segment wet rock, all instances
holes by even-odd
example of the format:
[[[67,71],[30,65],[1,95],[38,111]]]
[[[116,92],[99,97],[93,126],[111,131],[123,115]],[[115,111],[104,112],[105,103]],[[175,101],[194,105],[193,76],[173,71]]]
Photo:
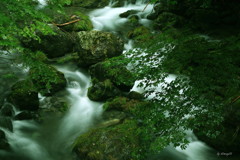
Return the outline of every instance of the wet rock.
[[[1,130],[0,131],[0,150],[9,150],[10,148],[10,146],[7,141],[5,133]]]
[[[111,33],[99,31],[92,31],[86,32],[88,31],[83,31],[78,33],[79,43],[78,42],[79,46],[78,45],[79,50],[78,55],[79,53],[79,58],[78,65],[81,66],[89,66],[102,61],[106,59],[111,57],[118,56],[122,53],[123,49],[123,42],[117,37]]]
[[[33,85],[31,81],[27,80],[23,80],[16,83],[12,86],[10,96],[9,94],[8,100],[20,109],[23,110],[37,110],[39,107],[38,93],[36,89]]]
[[[46,122],[46,118],[47,119],[50,117],[61,118],[68,110],[70,106],[69,105],[68,101],[66,97],[59,96],[57,93],[56,95],[55,95],[51,97],[47,97],[43,100],[41,102],[40,109],[38,113],[34,118],[39,122],[42,123],[42,122]]]
[[[34,87],[41,93],[44,95],[52,95],[62,90],[66,87],[66,80],[63,73],[59,72],[58,70],[51,66],[46,64],[42,64],[41,67],[37,67],[33,68],[30,69],[30,77],[33,83],[34,83]]]
[[[140,11],[134,10],[129,10],[125,12],[120,14],[119,16],[122,18],[127,18],[131,15],[133,15],[139,12]]]
[[[73,149],[79,159],[90,160],[117,160],[132,159],[133,154],[131,153],[136,153],[138,152],[140,147],[139,138],[137,132],[137,127],[138,129],[137,123],[133,120],[125,120],[123,123],[116,125],[100,128],[94,129],[82,135],[75,141],[74,145],[74,149]]]
[[[14,120],[30,120],[35,118],[36,116],[31,112],[27,111],[23,111],[21,112],[16,115],[15,114]]]
[[[144,99],[144,96],[140,93],[135,91],[132,91],[128,94],[128,98],[133,99],[140,100]]]
[[[3,129],[8,129],[9,131],[13,131],[13,127],[12,123],[11,118],[7,117],[2,117],[1,115],[0,120],[0,127],[5,128]]]
[[[6,105],[3,105],[2,109],[0,111],[0,115],[8,117],[12,117],[14,114],[14,110],[12,105],[8,103],[4,104]]]
[[[89,99],[96,101],[104,101],[108,99],[116,96],[121,95],[121,91],[113,85],[111,81],[108,79],[105,80],[101,82],[96,79],[93,79],[92,84],[92,85],[88,90],[88,95]]]
[[[136,79],[133,74],[133,73],[128,70],[127,70],[125,66],[119,65],[113,61],[109,60],[99,63],[96,64],[90,67],[89,72],[90,70],[90,75],[101,81],[103,81],[106,79],[110,79],[113,84],[121,90],[124,91],[128,91],[132,88],[134,84]]]
[[[131,28],[135,28],[139,26],[140,26],[139,20],[139,16],[135,15],[133,15],[129,17],[126,25],[130,26]]]

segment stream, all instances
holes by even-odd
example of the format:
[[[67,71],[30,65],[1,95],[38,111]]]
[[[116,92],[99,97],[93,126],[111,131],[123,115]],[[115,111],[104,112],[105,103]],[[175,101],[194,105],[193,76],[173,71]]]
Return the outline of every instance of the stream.
[[[91,78],[85,69],[80,69],[73,65],[65,65],[61,66],[55,66],[58,70],[62,72],[67,80],[67,85],[63,97],[67,98],[71,106],[69,110],[62,118],[57,117],[54,116],[48,119],[41,125],[31,120],[17,121],[18,120],[13,121],[13,132],[5,131],[9,143],[13,151],[12,153],[0,152],[8,160],[16,160],[14,159],[23,160],[70,160],[74,159],[71,150],[71,145],[76,137],[90,129],[101,116],[103,111],[102,107],[102,103],[91,101],[87,96],[87,90],[90,85]],[[146,20],[146,15],[152,11],[153,5],[148,5],[144,12],[143,10],[146,4],[139,1],[135,4],[128,4],[123,7],[113,8],[110,5],[100,9],[96,9],[88,13],[94,26],[94,30],[108,31],[116,34],[126,27],[127,18],[120,18],[119,14],[132,9],[140,11],[137,15],[140,17],[140,23],[148,27],[152,21]],[[202,142],[198,141],[196,137],[189,131],[188,137],[191,143],[189,145],[186,150],[183,150],[169,146],[162,152],[160,154],[149,157],[149,160],[215,160],[217,152],[212,150],[212,149]],[[128,40],[125,45],[125,51],[133,48],[133,41]],[[46,98],[39,95],[40,103],[43,106],[46,102]],[[132,90],[143,91],[135,85]],[[174,77],[170,77],[166,81],[171,81]],[[45,5],[45,1],[41,1],[43,6]],[[19,111],[15,109],[15,114],[19,113]]]

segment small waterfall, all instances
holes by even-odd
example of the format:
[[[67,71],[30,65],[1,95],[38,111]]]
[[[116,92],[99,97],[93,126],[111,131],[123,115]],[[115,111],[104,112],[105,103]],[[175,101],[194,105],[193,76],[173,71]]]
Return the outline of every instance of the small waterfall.
[[[94,29],[97,30],[115,32],[121,30],[125,30],[127,26],[124,24],[129,20],[126,18],[120,18],[119,15],[120,14],[125,12],[129,10],[134,10],[139,11],[135,14],[140,18],[140,23],[147,26],[150,21],[146,19],[146,16],[152,11],[153,7],[153,5],[148,5],[144,11],[146,4],[141,1],[139,1],[135,4],[129,4],[122,7],[118,7],[114,8],[110,5],[100,9],[97,9],[91,12],[89,15],[94,26]]]
[[[7,135],[9,144],[10,144],[14,153],[14,158],[11,159],[13,160],[18,158],[22,158],[32,160],[62,160],[71,159],[71,146],[74,140],[82,133],[86,132],[98,119],[102,112],[102,103],[94,102],[90,100],[87,96],[87,90],[90,85],[90,77],[86,71],[79,69],[75,69],[78,67],[66,66],[57,66],[56,68],[64,74],[67,81],[67,86],[66,90],[68,99],[70,104],[70,109],[63,118],[55,117],[53,114],[53,117],[45,119],[43,125],[39,125],[33,121],[13,121],[13,132],[5,131]],[[45,97],[40,97],[43,104],[44,104]]]

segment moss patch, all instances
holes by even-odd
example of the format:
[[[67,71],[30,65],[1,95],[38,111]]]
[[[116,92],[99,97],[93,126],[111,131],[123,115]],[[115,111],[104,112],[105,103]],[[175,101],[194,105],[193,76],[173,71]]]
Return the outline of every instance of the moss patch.
[[[113,127],[101,128],[95,129],[88,132],[82,135],[78,138],[74,144],[74,150],[78,157],[85,160],[122,160],[124,159],[133,160],[133,156],[138,152],[140,147],[139,142],[139,138],[137,132],[138,127],[136,121],[132,120],[125,120],[123,123]]]

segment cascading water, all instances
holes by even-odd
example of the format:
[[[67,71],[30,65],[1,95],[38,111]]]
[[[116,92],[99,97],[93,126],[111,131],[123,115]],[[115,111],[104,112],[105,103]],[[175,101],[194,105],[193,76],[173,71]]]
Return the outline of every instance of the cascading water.
[[[67,114],[61,119],[54,117],[47,119],[44,124],[40,126],[33,121],[13,121],[13,132],[5,131],[7,133],[8,141],[12,148],[14,155],[9,155],[11,159],[20,158],[32,160],[62,160],[71,159],[71,146],[75,138],[80,134],[85,132],[94,124],[94,120],[98,119],[102,112],[101,103],[95,102],[88,99],[87,94],[87,89],[90,85],[90,78],[86,71],[75,68],[77,67],[67,66],[55,67],[64,74],[67,81],[67,87],[66,89],[68,94],[67,97],[71,106]],[[43,105],[46,97],[41,97],[41,102]]]
[[[76,136],[88,130],[100,116],[102,112],[101,103],[90,101],[87,96],[87,89],[90,85],[90,77],[84,70],[76,69],[76,67],[70,66],[58,66],[56,67],[59,71],[63,72],[67,81],[67,86],[66,90],[68,99],[71,107],[67,113],[63,118],[52,117],[52,118],[44,121],[48,122],[40,126],[33,121],[13,121],[13,132],[5,131],[7,135],[10,144],[14,153],[1,153],[10,160],[20,159],[27,160],[72,160],[71,149],[71,145]],[[123,7],[113,8],[109,6],[101,9],[97,9],[89,13],[95,30],[99,30],[115,32],[124,29],[125,25],[128,20],[127,18],[120,18],[118,14],[131,10],[139,10],[137,14],[140,18],[139,22],[145,25],[149,25],[150,22],[145,18],[147,14],[151,12],[153,6],[149,5],[144,11],[146,4],[139,1],[135,4],[128,4]],[[186,150],[182,150],[179,148],[168,147],[160,154],[152,157],[151,159],[162,160],[214,160],[213,155],[209,153],[210,148],[203,143],[197,140],[191,132],[189,138],[193,137],[189,146]],[[125,45],[126,50],[132,49],[132,41],[129,40]],[[174,79],[174,76],[170,76],[165,80],[170,81]],[[133,90],[144,91],[135,85]],[[41,97],[41,103],[45,104],[45,97]],[[42,6],[46,5],[44,0],[40,1]]]

